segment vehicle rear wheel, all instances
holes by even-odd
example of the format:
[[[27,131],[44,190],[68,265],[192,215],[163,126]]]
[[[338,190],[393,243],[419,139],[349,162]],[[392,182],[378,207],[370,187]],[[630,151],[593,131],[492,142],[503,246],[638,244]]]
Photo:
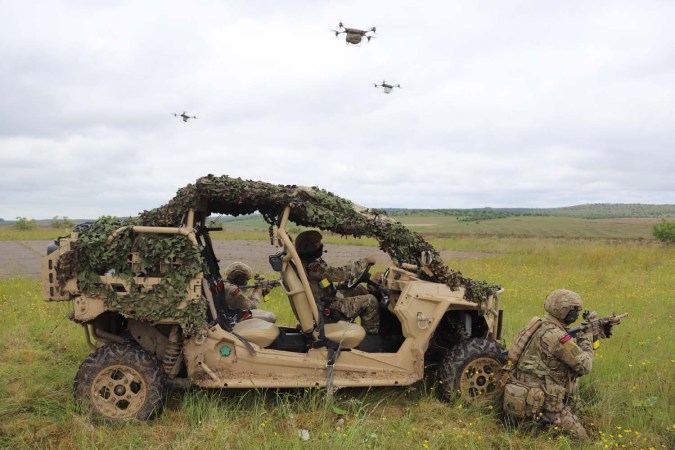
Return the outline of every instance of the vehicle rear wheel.
[[[472,338],[460,342],[449,351],[442,359],[438,369],[439,393],[444,400],[449,401],[460,398],[468,404],[479,404],[493,402],[502,394],[500,380],[501,370],[507,360],[507,354],[504,348],[497,342],[481,338]]]
[[[75,400],[96,417],[109,421],[126,420],[130,419],[147,420],[158,414],[162,408],[162,397],[166,383],[166,377],[157,358],[152,354],[136,346],[120,344],[109,344],[101,347],[85,359],[77,372],[73,386]]]

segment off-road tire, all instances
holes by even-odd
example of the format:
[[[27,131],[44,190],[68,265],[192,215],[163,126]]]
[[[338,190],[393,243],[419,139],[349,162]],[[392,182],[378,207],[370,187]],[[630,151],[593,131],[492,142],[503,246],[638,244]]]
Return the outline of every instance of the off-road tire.
[[[74,397],[84,410],[92,414],[94,418],[109,422],[134,419],[141,420],[148,420],[161,412],[166,381],[165,375],[157,358],[152,354],[132,344],[120,344],[115,343],[102,346],[86,358],[80,366],[75,378],[73,386]]]
[[[450,401],[460,398],[467,404],[481,404],[493,402],[502,395],[502,387],[499,380],[502,368],[507,360],[506,350],[497,342],[481,338],[472,338],[461,341],[442,357],[437,373],[438,385],[438,392],[443,400]]]

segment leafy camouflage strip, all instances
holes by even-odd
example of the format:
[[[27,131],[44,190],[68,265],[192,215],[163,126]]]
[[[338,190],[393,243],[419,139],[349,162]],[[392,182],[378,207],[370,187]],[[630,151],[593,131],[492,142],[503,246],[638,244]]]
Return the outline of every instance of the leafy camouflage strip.
[[[121,233],[110,244],[106,243],[108,237],[117,229],[123,226],[139,224],[137,219],[120,220],[112,217],[101,217],[89,228],[79,233],[75,248],[79,270],[78,276],[79,290],[85,294],[104,298],[108,307],[133,318],[150,322],[156,322],[165,318],[173,318],[179,322],[187,334],[192,334],[206,326],[206,305],[202,302],[188,302],[184,308],[179,308],[186,295],[191,280],[200,272],[205,271],[198,250],[183,236],[168,235],[134,234],[130,228]],[[112,270],[119,277],[130,283],[131,287],[129,294],[121,295],[100,282],[99,276]],[[171,270],[162,275],[161,281],[150,290],[144,290],[142,286],[134,282],[134,277],[157,276],[161,264],[172,264]],[[140,259],[132,264],[128,256],[133,253],[138,254]]]
[[[387,217],[384,211],[364,208],[320,188],[273,184],[223,176],[207,175],[179,190],[174,198],[164,206],[143,212],[138,217],[122,220],[110,217],[102,217],[89,228],[81,232],[76,245],[78,276],[81,292],[91,295],[104,295],[109,306],[131,317],[154,322],[167,317],[177,319],[189,334],[205,326],[205,304],[189,304],[181,311],[176,307],[184,298],[190,279],[205,269],[197,250],[182,236],[134,235],[129,228],[122,233],[110,244],[106,244],[107,237],[120,227],[130,225],[173,227],[180,226],[189,208],[194,208],[200,218],[215,213],[235,216],[260,212],[269,224],[277,223],[286,205],[291,207],[290,219],[297,225],[321,229],[345,236],[365,236],[377,238],[381,248],[395,260],[415,264],[423,250],[432,254],[431,277],[421,272],[420,277],[445,284],[455,290],[461,286],[466,288],[465,298],[481,304],[500,287],[463,277],[461,273],[446,266],[437,251],[421,236]],[[177,260],[183,261],[164,275],[164,280],[150,292],[144,292],[137,286],[128,294],[123,296],[101,285],[98,276],[112,269],[120,276],[132,282],[132,277],[148,275],[161,264]],[[134,268],[140,273],[133,273],[129,257],[134,251],[142,258]]]
[[[424,278],[447,284],[454,290],[463,285],[466,289],[465,297],[469,300],[480,302],[498,290],[499,286],[463,277],[461,273],[447,267],[436,250],[421,236],[387,217],[385,211],[364,208],[325,190],[315,187],[300,187],[293,185],[279,185],[225,176],[208,175],[197,180],[195,185],[191,184],[179,190],[174,198],[166,205],[140,214],[140,220],[144,225],[163,226],[178,226],[188,208],[203,210],[206,215],[214,213],[236,216],[259,211],[268,223],[275,224],[287,204],[291,207],[290,220],[299,225],[327,230],[340,235],[357,237],[366,236],[376,238],[380,244],[380,248],[395,260],[416,264],[422,251],[429,251],[432,256],[431,268],[433,275]]]

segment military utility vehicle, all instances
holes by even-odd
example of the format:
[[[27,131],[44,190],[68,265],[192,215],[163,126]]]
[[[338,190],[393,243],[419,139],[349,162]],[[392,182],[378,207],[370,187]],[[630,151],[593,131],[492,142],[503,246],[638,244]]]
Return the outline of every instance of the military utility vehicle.
[[[507,357],[499,342],[502,313],[499,307],[499,286],[466,278],[443,263],[438,252],[422,237],[387,217],[384,211],[363,208],[322,189],[280,185],[209,175],[179,190],[175,198],[166,205],[125,220],[107,217],[76,227],[70,235],[57,239],[41,262],[45,301],[71,301],[70,319],[83,327],[85,338],[92,351],[79,368],[74,381],[74,396],[84,409],[105,420],[148,419],[161,411],[165,387],[198,386],[206,388],[291,388],[326,387],[329,392],[342,387],[408,386],[424,378],[426,368],[435,368],[440,395],[445,399],[461,398],[468,403],[492,399],[499,394],[499,372]],[[317,229],[344,235],[373,237],[391,258],[385,271],[370,277],[369,268],[348,284],[363,283],[380,301],[381,325],[378,335],[367,335],[356,320],[343,320],[317,305],[290,232],[300,227]],[[258,211],[269,224],[270,270],[278,272],[282,289],[297,320],[297,326],[281,326],[253,315],[230,311],[224,303],[221,267],[232,261],[218,261],[212,246],[208,219],[211,214],[242,215]]]

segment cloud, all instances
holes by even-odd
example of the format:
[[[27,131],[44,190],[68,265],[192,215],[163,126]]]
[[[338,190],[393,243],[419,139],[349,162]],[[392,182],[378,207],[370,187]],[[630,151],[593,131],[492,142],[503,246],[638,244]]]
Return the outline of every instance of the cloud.
[[[675,5],[660,1],[597,3],[569,2],[557,5],[539,2],[437,2],[391,4],[386,2],[242,2],[55,2],[43,2],[37,11],[21,2],[9,2],[0,19],[0,115],[0,218],[97,217],[104,214],[129,215],[164,204],[183,186],[210,172],[285,184],[316,185],[371,207],[549,207],[594,202],[672,203],[675,193],[673,144],[675,37],[669,18],[675,16]],[[377,27],[376,39],[355,48],[333,34],[339,20],[352,27]],[[387,96],[372,86],[384,80],[403,86]],[[185,124],[170,114],[184,111],[199,117]]]

